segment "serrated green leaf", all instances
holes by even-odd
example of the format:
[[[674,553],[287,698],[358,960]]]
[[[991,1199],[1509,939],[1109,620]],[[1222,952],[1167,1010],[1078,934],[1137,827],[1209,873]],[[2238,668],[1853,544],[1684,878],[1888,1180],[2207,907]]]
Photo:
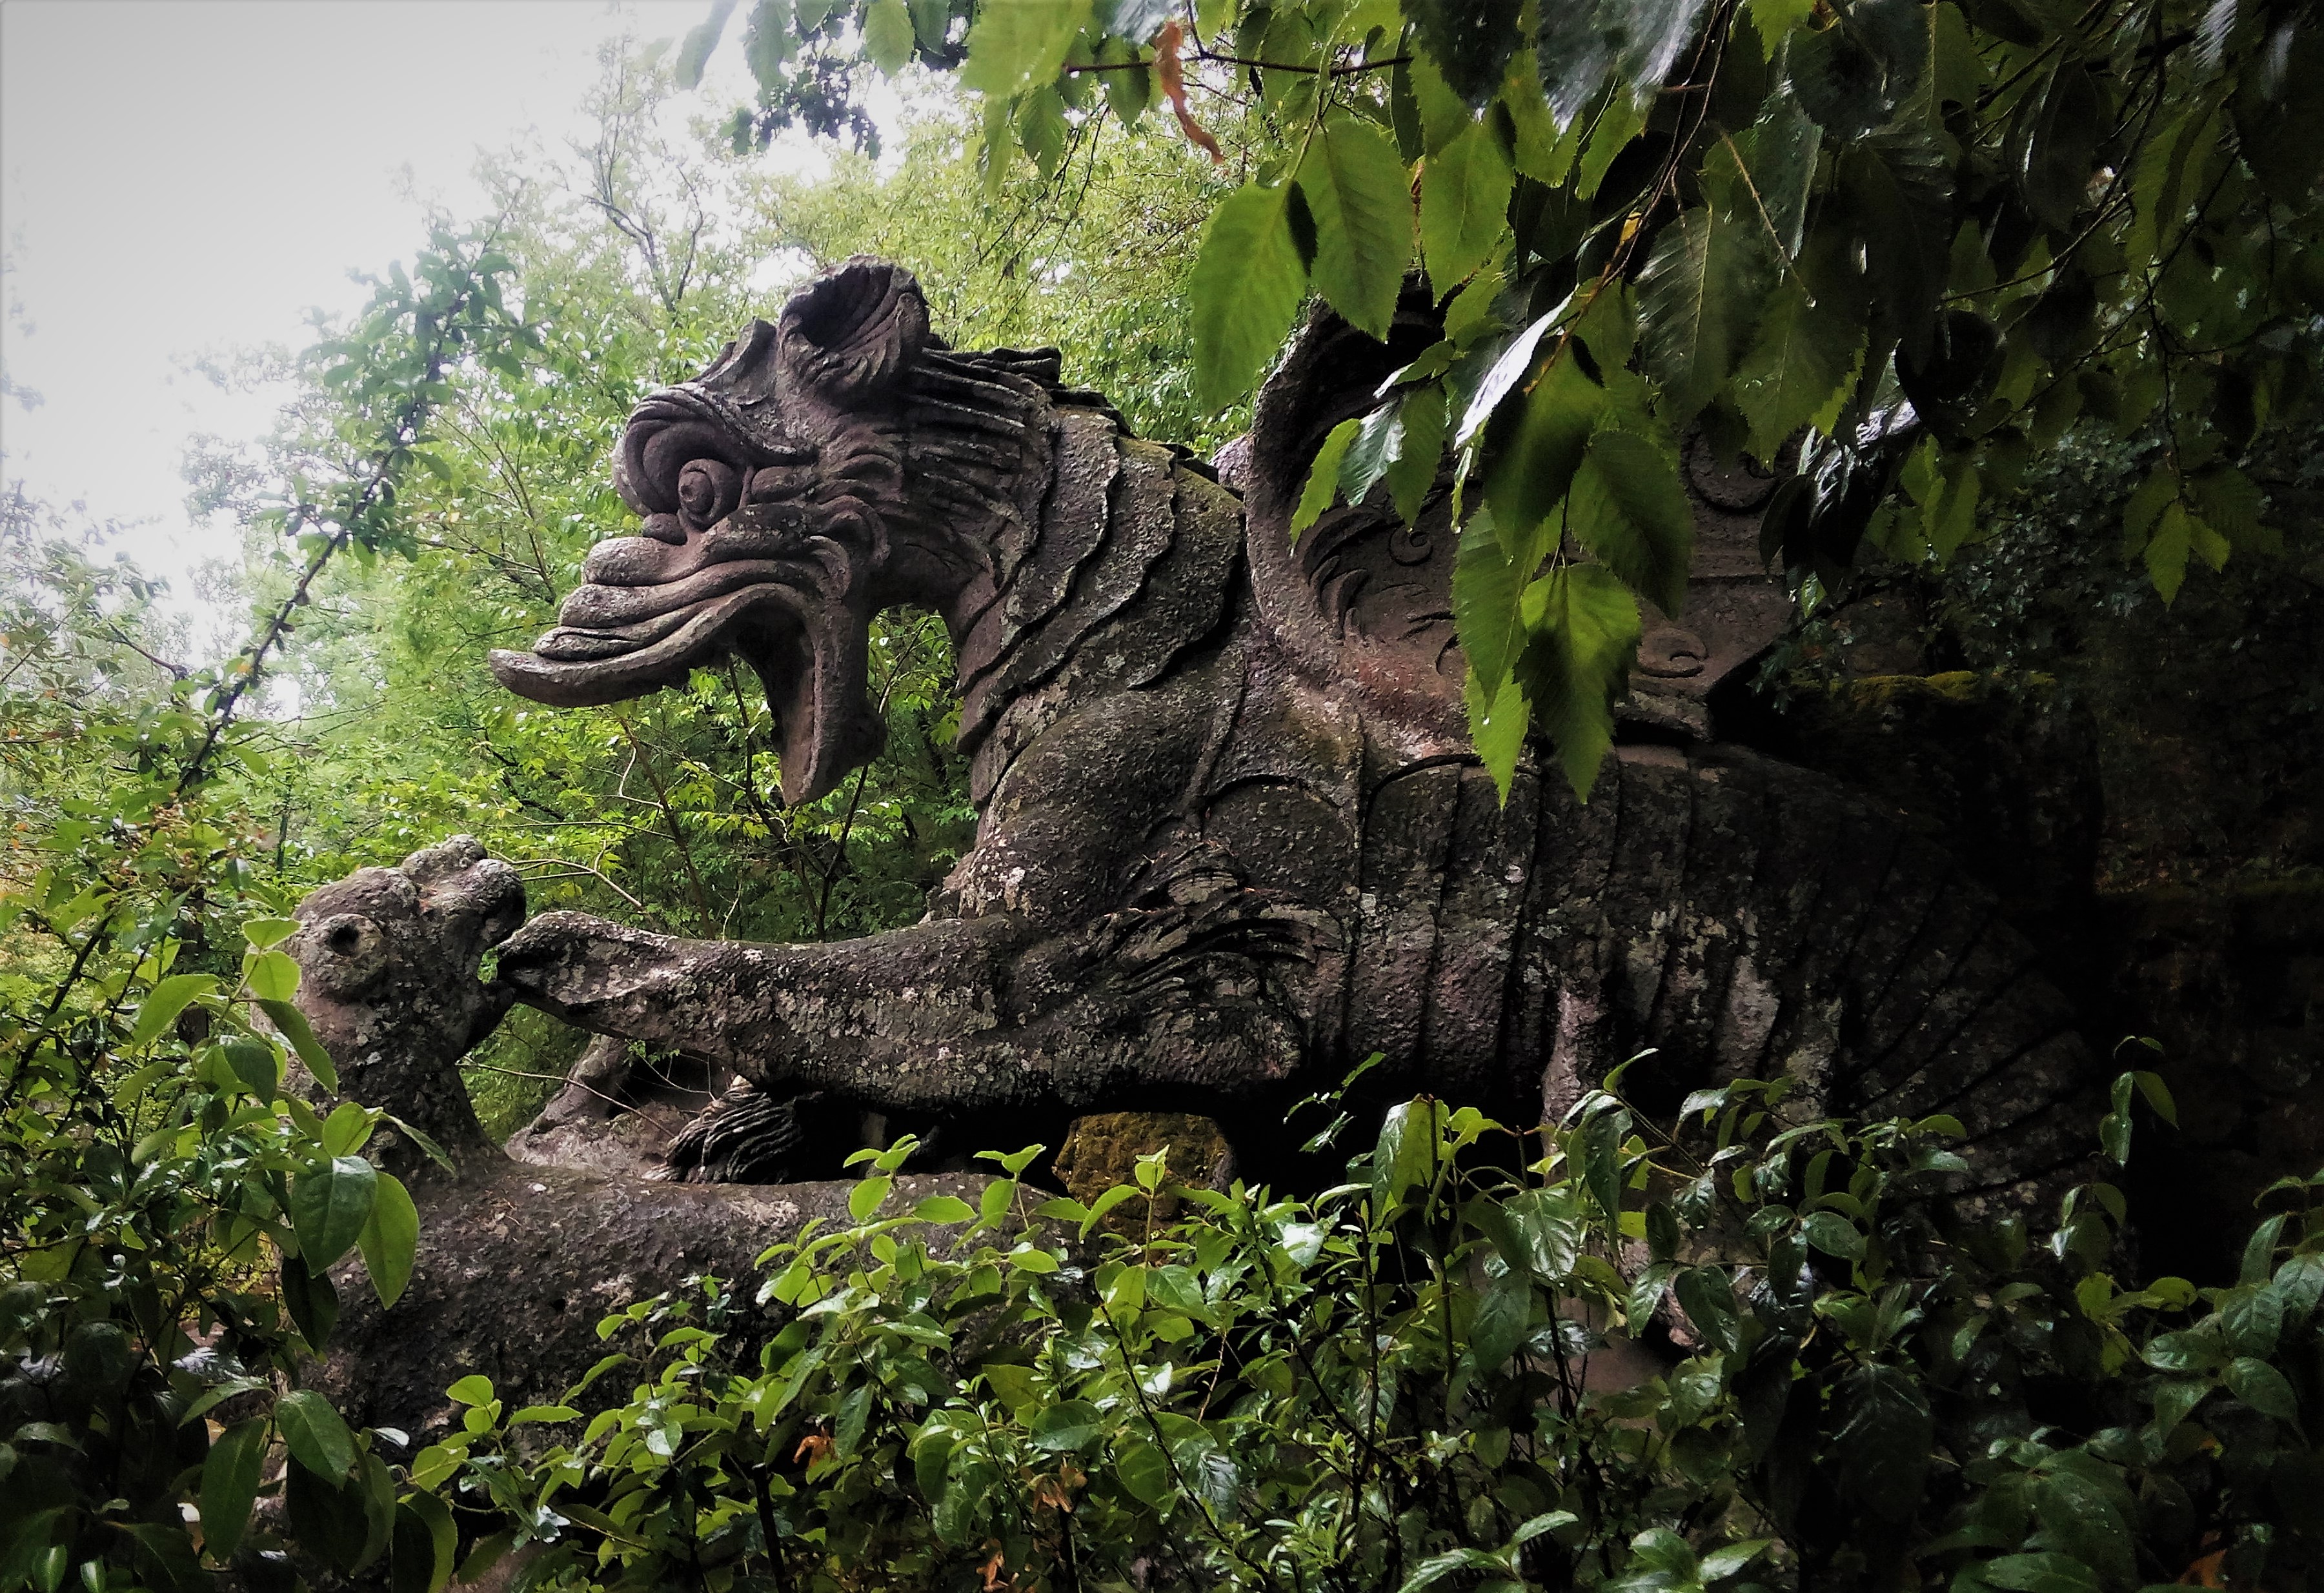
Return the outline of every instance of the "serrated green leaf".
[[[1347,115],[1335,115],[1311,142],[1296,180],[1316,228],[1313,286],[1349,323],[1375,338],[1387,339],[1412,247],[1412,209],[1406,170],[1392,143],[1375,127]]]
[[[1593,434],[1569,491],[1567,529],[1599,561],[1671,617],[1678,616],[1685,602],[1695,522],[1674,456],[1637,432],[1602,425]]]
[[[1749,427],[1748,447],[1762,462],[1775,460],[1785,442],[1803,427],[1812,426],[1828,436],[1860,369],[1865,340],[1863,326],[1834,299],[1814,300],[1795,275],[1786,275],[1770,294],[1753,344],[1734,372],[1734,397]]]
[[[1505,537],[1530,532],[1554,511],[1567,492],[1607,402],[1605,391],[1582,373],[1569,349],[1553,354],[1552,362],[1517,401],[1504,402],[1486,428],[1485,499]]]
[[[891,77],[910,61],[917,39],[912,19],[904,0],[872,0],[865,10],[861,30],[864,56],[883,74]]]
[[[1339,422],[1326,437],[1311,465],[1305,486],[1290,523],[1290,534],[1296,539],[1329,510],[1337,496],[1341,465],[1362,425],[1362,419],[1357,418]]]
[[[1693,37],[1706,0],[1560,0],[1539,6],[1539,30],[1534,41],[1545,95],[1562,125],[1572,121],[1611,77],[1618,77],[1646,90],[1660,87],[1671,75],[1680,55]]]
[[[1635,597],[1611,572],[1593,564],[1561,566],[1526,590],[1524,612],[1531,636],[1516,670],[1534,719],[1550,736],[1576,799],[1586,801],[1613,737],[1612,704],[1623,689],[1640,640],[1641,626]]]
[[[979,7],[968,41],[968,55],[957,78],[963,87],[994,98],[1010,98],[1030,87],[1047,85],[1056,77],[1075,38],[1090,20],[1091,0],[1003,0]]]
[[[1757,323],[1766,290],[1766,252],[1739,223],[1700,207],[1684,212],[1665,226],[1639,282],[1646,371],[1663,388],[1663,417],[1674,431],[1684,427],[1727,382]]]
[[[1388,465],[1385,474],[1397,513],[1407,524],[1416,520],[1426,494],[1437,478],[1443,454],[1448,421],[1448,398],[1442,385],[1431,382],[1407,392],[1399,406],[1397,456]]]
[[[1188,277],[1197,401],[1207,413],[1240,400],[1282,345],[1305,290],[1306,274],[1289,225],[1287,188],[1250,185],[1222,201],[1207,224],[1197,260]]]
[[[1514,173],[1491,122],[1473,124],[1423,164],[1420,226],[1424,257],[1431,283],[1439,296],[1449,292],[1483,264],[1505,229]]]

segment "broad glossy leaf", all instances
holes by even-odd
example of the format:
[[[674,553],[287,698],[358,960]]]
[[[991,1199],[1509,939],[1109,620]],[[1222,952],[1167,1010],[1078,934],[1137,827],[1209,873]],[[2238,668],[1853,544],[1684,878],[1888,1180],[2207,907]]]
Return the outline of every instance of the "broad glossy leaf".
[[[215,991],[218,982],[215,975],[190,973],[169,976],[157,982],[141,1004],[126,1048],[134,1052],[151,1043],[198,996]]]
[[[958,75],[963,87],[991,97],[1007,98],[1033,87],[1047,85],[1056,77],[1077,34],[1090,20],[1090,0],[1008,0],[979,7],[968,41],[968,56]]]
[[[264,1001],[289,1002],[295,996],[300,978],[298,965],[287,953],[275,949],[245,954],[243,965],[244,982],[254,997]]]
[[[1289,225],[1287,188],[1250,185],[1222,200],[1207,224],[1198,258],[1188,278],[1197,401],[1205,410],[1216,410],[1241,398],[1283,344],[1305,289],[1306,274]]]
[[[419,1228],[417,1208],[404,1185],[392,1175],[382,1174],[377,1177],[370,1212],[357,1240],[375,1293],[383,1307],[392,1307],[405,1289],[414,1265]]]
[[[1724,1270],[1714,1266],[1698,1266],[1681,1271],[1674,1280],[1673,1294],[1704,1341],[1730,1353],[1737,1348],[1740,1323],[1731,1283]]]
[[[1084,1449],[1095,1439],[1102,1429],[1102,1418],[1095,1406],[1083,1400],[1071,1400],[1040,1405],[1030,1422],[1030,1435],[1034,1448],[1054,1451],[1073,1451]]]
[[[1412,247],[1412,208],[1406,169],[1390,141],[1373,126],[1348,115],[1336,115],[1311,143],[1297,180],[1317,229],[1312,284],[1351,324],[1376,338],[1386,340]]]
[[[327,1268],[356,1243],[370,1216],[378,1180],[374,1168],[360,1156],[337,1156],[320,1167],[300,1173],[292,1180],[290,1198],[290,1212],[305,1265],[314,1274]]]
[[[1646,370],[1664,389],[1663,417],[1674,431],[1683,428],[1727,382],[1755,327],[1766,290],[1768,257],[1759,237],[1738,220],[1699,207],[1686,211],[1665,226],[1638,283]]]
[[[1481,106],[1495,95],[1517,41],[1520,0],[1403,0],[1403,12],[1411,22],[1416,41],[1453,92],[1472,105]]]
[[[1636,432],[1602,424],[1593,434],[1569,491],[1566,527],[1599,561],[1671,617],[1678,616],[1685,602],[1695,520],[1678,473],[1677,456]]]
[[[1495,125],[1489,121],[1473,124],[1423,163],[1420,226],[1424,255],[1432,286],[1439,295],[1448,293],[1483,264],[1504,231],[1515,176]]]
[[[1832,1442],[1832,1478],[1843,1494],[1885,1519],[1900,1522],[1909,1519],[1921,1501],[1934,1442],[1934,1428],[1924,1392],[1913,1374],[1896,1366],[1876,1364],[1858,1367],[1841,1380],[1838,1398],[1844,1420]]]
[[[318,1477],[336,1484],[353,1469],[357,1453],[354,1437],[338,1413],[323,1395],[312,1390],[297,1390],[281,1396],[275,1407],[275,1422],[293,1459]]]
[[[213,1440],[202,1467],[199,1501],[205,1552],[221,1564],[231,1558],[247,1527],[260,1479],[267,1442],[268,1423],[261,1416],[237,1423]]]
[[[2245,1356],[2229,1363],[2222,1379],[2234,1395],[2259,1413],[2297,1426],[2300,1415],[2298,1399],[2290,1383],[2277,1368],[2258,1358]]]
[[[329,1093],[338,1094],[339,1085],[333,1061],[314,1034],[303,1013],[288,1001],[263,999],[258,1004],[276,1030],[282,1036],[318,1082]]]
[[[1888,120],[1917,86],[1928,58],[1927,9],[1916,0],[1857,0],[1831,13],[1833,20],[1821,29],[1794,34],[1788,57],[1789,78],[1803,107],[1835,138],[1853,138]]]

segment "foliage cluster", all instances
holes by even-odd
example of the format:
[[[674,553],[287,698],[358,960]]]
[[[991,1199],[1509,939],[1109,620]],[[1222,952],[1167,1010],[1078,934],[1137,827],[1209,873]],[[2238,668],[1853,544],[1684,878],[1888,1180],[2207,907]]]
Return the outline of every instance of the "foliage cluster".
[[[2098,1182],[2066,1192],[2055,1232],[2034,1243],[2020,1218],[1973,1220],[1942,1192],[1969,1168],[1950,1120],[1785,1123],[1783,1085],[1743,1082],[1696,1094],[1667,1136],[1598,1091],[1548,1131],[1517,1131],[1425,1098],[1397,1108],[1342,1185],[1305,1201],[1243,1188],[1186,1191],[1188,1216],[1125,1236],[1104,1223],[1111,1209],[1168,1178],[1160,1155],[1088,1208],[1015,1181],[1038,1147],[1004,1157],[978,1209],[949,1195],[889,1211],[908,1141],[875,1156],[850,1206],[856,1224],[770,1250],[759,1295],[797,1314],[754,1354],[731,1295],[641,1303],[602,1324],[612,1351],[559,1405],[505,1413],[483,1378],[455,1386],[465,1430],[421,1452],[412,1469],[483,1533],[478,1564],[518,1550],[521,1586],[770,1588],[1608,1588],[1630,1593],[1949,1584],[1962,1593],[2120,1593],[2207,1567],[2236,1587],[2311,1588],[2324,1570],[2324,1182],[2289,1182],[2246,1247],[2236,1285],[2124,1285],[2120,1194]],[[2104,1134],[2110,1158],[2127,1156],[2135,1093],[2171,1111],[2153,1074],[2124,1074]],[[591,1386],[621,1380],[632,1395],[585,1419]]]
[[[399,1294],[414,1262],[417,1213],[402,1185],[360,1154],[383,1113],[347,1103],[319,1119],[300,1093],[304,1077],[333,1089],[332,1066],[295,1008],[287,896],[243,863],[263,844],[247,798],[269,763],[243,712],[326,568],[346,552],[367,559],[404,546],[401,495],[424,465],[447,373],[466,360],[503,360],[522,337],[500,299],[507,262],[486,237],[439,235],[414,266],[379,283],[367,310],[317,356],[343,408],[337,464],[290,478],[264,517],[295,548],[295,573],[244,650],[218,668],[196,672],[161,660],[143,583],[60,538],[19,494],[1,524],[11,579],[1,597],[12,686],[0,703],[0,792],[12,824],[0,879],[0,1588],[207,1587],[210,1567],[233,1565],[253,1587],[289,1582],[293,1550],[349,1566],[409,1519],[405,1537],[450,1521],[424,1499],[401,1513],[375,1435],[352,1433],[321,1395],[299,1386],[303,1360],[328,1340],[337,1300],[326,1269],[355,1250],[383,1301]]]
[[[779,37],[892,71],[916,57],[982,96],[987,169],[999,173],[1019,148],[1048,172],[1078,124],[1168,100],[1190,139],[1209,140],[1189,96],[1249,107],[1244,181],[1213,210],[1189,286],[1197,399],[1217,408],[1248,391],[1312,290],[1359,328],[1385,337],[1409,265],[1447,307],[1447,330],[1319,456],[1302,519],[1387,479],[1407,515],[1449,445],[1468,511],[1455,594],[1478,750],[1506,779],[1531,724],[1555,740],[1577,790],[1593,778],[1639,630],[1638,601],[1677,611],[1692,550],[1677,448],[1691,428],[1775,470],[1800,465],[1767,508],[1763,538],[1812,608],[1871,554],[1941,566],[1978,533],[1978,511],[2075,422],[2159,431],[2163,445],[2126,505],[2123,536],[2166,601],[2190,567],[2273,550],[2281,538],[2239,456],[2268,419],[2313,423],[2316,336],[2324,299],[2316,182],[2324,138],[2324,31],[2309,7],[2267,0],[2121,0],[2078,8],[2040,0],[1676,0],[1454,4],[1448,0],[987,0],[982,5],[761,0],[750,18],[751,60],[770,96],[781,91]],[[688,42],[696,60],[715,41],[724,6]]]

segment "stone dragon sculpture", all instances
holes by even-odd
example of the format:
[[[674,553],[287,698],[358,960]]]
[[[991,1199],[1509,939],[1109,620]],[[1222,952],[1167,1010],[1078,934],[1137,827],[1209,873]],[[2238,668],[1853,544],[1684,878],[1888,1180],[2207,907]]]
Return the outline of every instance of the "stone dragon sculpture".
[[[908,604],[941,613],[956,647],[961,750],[970,758],[978,838],[918,925],[843,944],[769,945],[680,940],[566,911],[535,916],[499,947],[498,990],[590,1031],[684,1053],[740,1080],[670,1150],[680,1174],[783,1176],[714,1153],[720,1122],[770,1119],[800,1094],[1019,1143],[1081,1112],[1144,1105],[1210,1113],[1237,1139],[1264,1140],[1287,1102],[1379,1052],[1379,1091],[1429,1091],[1526,1123],[1555,1113],[1638,1052],[1626,1091],[1665,1112],[1704,1082],[1790,1073],[1807,1110],[1955,1114],[1967,1126],[1985,1192],[2019,1198],[2087,1144],[2089,1064],[2070,1012],[1986,893],[1942,854],[1833,782],[1709,738],[1704,690],[1767,639],[1772,591],[1747,550],[1753,480],[1705,465],[1695,474],[1703,539],[1687,621],[1651,626],[1631,721],[1587,805],[1528,765],[1503,801],[1469,749],[1448,592],[1455,549],[1448,474],[1406,526],[1385,499],[1339,504],[1294,543],[1288,520],[1322,437],[1440,332],[1426,303],[1410,295],[1385,346],[1319,311],[1263,392],[1231,487],[1187,453],[1135,437],[1099,394],[1062,385],[1055,352],[960,352],[933,334],[918,284],[901,268],[860,257],[798,290],[773,324],[757,320],[698,378],[648,397],[620,440],[614,481],[642,529],[595,547],[555,630],[492,665],[510,689],[547,704],[608,704],[668,686],[727,653],[758,672],[778,722],[785,799],[814,799],[878,751],[885,731],[867,693],[867,634],[875,612]],[[330,941],[313,925],[300,954],[327,988]]]

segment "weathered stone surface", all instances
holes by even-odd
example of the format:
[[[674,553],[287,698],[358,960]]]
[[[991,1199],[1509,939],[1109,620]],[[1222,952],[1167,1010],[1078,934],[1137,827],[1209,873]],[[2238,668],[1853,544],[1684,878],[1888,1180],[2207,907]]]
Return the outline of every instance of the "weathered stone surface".
[[[1380,493],[1333,510],[1294,546],[1287,523],[1316,447],[1440,330],[1424,297],[1409,296],[1385,345],[1320,312],[1261,396],[1234,493],[1187,460],[1130,439],[1101,400],[1059,385],[1054,353],[954,351],[934,337],[909,274],[861,259],[801,290],[773,325],[756,323],[700,378],[648,399],[621,443],[616,481],[644,528],[595,549],[555,631],[493,664],[511,688],[548,703],[606,703],[658,688],[725,652],[754,666],[781,727],[786,796],[818,796],[880,745],[863,674],[869,616],[896,604],[938,611],[954,634],[974,750],[979,838],[918,925],[851,944],[797,947],[683,941],[566,912],[542,916],[506,942],[498,977],[519,998],[592,1031],[675,1050],[786,1101],[810,1091],[829,1108],[1056,1144],[1072,1118],[1108,1110],[1203,1112],[1241,1147],[1266,1144],[1289,1101],[1382,1052],[1367,1089],[1451,1094],[1520,1121],[1554,1111],[1642,1050],[1630,1088],[1661,1110],[1711,1079],[1791,1073],[1798,1111],[1952,1111],[1971,1127],[1991,1192],[2021,1199],[2080,1156],[2090,1119],[2088,1070],[2069,1012],[1977,881],[1894,817],[1831,780],[1709,741],[1708,684],[1742,666],[1774,614],[1735,530],[1762,483],[1692,472],[1708,547],[1701,609],[1657,626],[1639,723],[1686,743],[1618,747],[1587,807],[1528,762],[1503,806],[1469,747],[1448,594],[1454,545],[1447,477],[1406,526]],[[677,1156],[692,1174],[747,1158]]]
[[[1134,1195],[1115,1207],[1106,1220],[1117,1231],[1136,1234],[1149,1221],[1168,1222],[1177,1214],[1183,1202],[1179,1191],[1188,1186],[1224,1191],[1237,1175],[1234,1150],[1216,1120],[1194,1114],[1157,1112],[1090,1113],[1073,1121],[1053,1163],[1053,1173],[1070,1196],[1088,1205],[1117,1184],[1135,1187],[1139,1157],[1167,1152],[1167,1180],[1153,1196]]]
[[[455,1165],[444,1170],[389,1129],[373,1142],[410,1186],[420,1215],[420,1241],[412,1277],[393,1308],[382,1309],[356,1260],[346,1262],[334,1278],[343,1310],[319,1381],[350,1422],[400,1428],[423,1441],[457,1417],[443,1390],[468,1372],[485,1374],[511,1404],[551,1403],[605,1352],[594,1330],[602,1315],[658,1293],[687,1291],[704,1274],[738,1282],[742,1335],[772,1324],[752,1315],[756,1256],[814,1220],[845,1222],[848,1182],[768,1185],[674,1183],[578,1167],[523,1165],[493,1147],[476,1125],[454,1065],[481,1030],[506,1011],[506,990],[477,981],[480,956],[523,916],[522,888],[513,873],[464,837],[415,854],[397,870],[369,869],[315,893],[299,910],[304,926],[288,944],[303,973],[298,1002],[334,1060],[346,1097],[396,1113],[439,1142]],[[948,1192],[976,1200],[988,1180],[948,1174],[903,1180],[906,1199]],[[597,1081],[618,1085],[600,1054]]]

